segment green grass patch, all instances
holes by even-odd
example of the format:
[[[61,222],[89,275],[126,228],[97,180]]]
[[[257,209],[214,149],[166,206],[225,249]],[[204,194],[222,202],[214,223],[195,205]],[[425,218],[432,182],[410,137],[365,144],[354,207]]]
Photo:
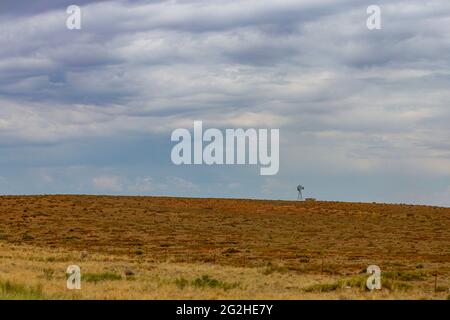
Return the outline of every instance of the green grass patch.
[[[175,284],[176,284],[178,288],[183,289],[187,286],[190,286],[198,288],[203,288],[207,287],[212,288],[217,288],[225,290],[225,291],[239,287],[239,282],[230,283],[215,279],[207,275],[202,275],[202,276],[194,279],[190,281],[182,277],[175,280]]]
[[[354,288],[358,288],[362,290],[369,290],[366,285],[367,281],[369,275],[365,276],[366,275],[360,275],[362,276],[357,276],[350,278],[341,280],[337,283],[339,283],[341,288],[349,287]]]
[[[427,276],[426,273],[422,272],[412,271],[394,271],[390,272],[382,272],[381,277],[387,279],[391,280],[410,281],[420,281],[425,280]]]
[[[366,283],[369,275],[361,275],[350,278],[342,279],[332,283],[318,284],[312,285],[303,289],[303,291],[308,292],[322,293],[323,292],[331,292],[345,288],[356,288],[362,291],[370,291],[367,287]],[[382,276],[385,274],[381,274],[381,289],[387,289],[393,291],[405,291],[411,289],[412,285],[407,283],[403,281],[395,280],[391,278]]]
[[[445,286],[437,286],[436,288],[436,292],[448,292],[449,290],[449,288]]]
[[[335,291],[341,288],[340,284],[337,282],[333,283],[319,284],[312,285],[303,289],[304,291],[309,293],[314,292],[316,293],[331,292]]]
[[[395,280],[387,279],[382,277],[382,288],[384,288],[388,289],[392,291],[406,291],[412,288],[412,285],[405,282],[403,282]]]
[[[176,286],[180,289],[183,289],[191,283],[186,279],[182,277],[177,279],[176,278],[175,282]]]
[[[267,275],[274,273],[285,273],[287,272],[287,268],[284,266],[282,266],[269,262],[264,268],[262,271],[262,274]]]
[[[8,280],[6,281],[0,281],[0,300],[41,300],[46,298],[42,291],[42,287],[38,286],[38,287],[27,286],[20,284]]]
[[[43,268],[43,275],[46,280],[52,280],[54,277],[54,270],[49,268],[45,268],[44,270]]]
[[[82,274],[82,278],[81,276],[82,281],[90,282],[94,282],[94,283],[102,281],[109,281],[122,280],[122,276],[118,274],[110,272],[104,272],[102,273],[86,273]]]

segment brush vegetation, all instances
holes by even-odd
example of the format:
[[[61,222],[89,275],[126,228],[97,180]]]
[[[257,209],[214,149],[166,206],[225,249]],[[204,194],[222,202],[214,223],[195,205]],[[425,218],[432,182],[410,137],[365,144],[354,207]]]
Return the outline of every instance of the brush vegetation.
[[[305,202],[146,197],[82,196],[0,196],[0,299],[445,299],[449,296],[450,278],[450,209],[426,206],[311,201]],[[380,266],[382,273],[382,290],[368,291],[365,286],[368,275],[365,270],[371,263]],[[80,265],[82,275],[82,290],[66,290],[66,268],[72,264]]]

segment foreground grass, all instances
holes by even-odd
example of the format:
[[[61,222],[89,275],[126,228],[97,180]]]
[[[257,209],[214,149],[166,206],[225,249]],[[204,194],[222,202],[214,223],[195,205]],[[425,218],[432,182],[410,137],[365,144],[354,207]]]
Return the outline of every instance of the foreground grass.
[[[371,292],[364,287],[368,276],[361,271],[352,275],[305,273],[290,270],[274,262],[261,267],[237,267],[218,265],[210,263],[176,263],[172,262],[158,263],[148,260],[131,256],[90,254],[58,249],[46,249],[23,245],[18,246],[0,242],[0,299],[170,299],[447,299],[450,280],[444,275],[440,276],[436,294],[434,290],[434,280],[433,273],[425,267],[418,270],[391,270],[382,275],[382,290]],[[76,264],[80,266],[82,274],[81,290],[67,290],[66,285],[67,276],[65,272],[69,264]]]

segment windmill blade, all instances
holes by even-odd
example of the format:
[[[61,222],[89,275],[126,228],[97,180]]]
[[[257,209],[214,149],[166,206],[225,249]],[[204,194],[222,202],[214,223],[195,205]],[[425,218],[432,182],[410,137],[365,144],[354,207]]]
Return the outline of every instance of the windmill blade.
[[[306,189],[301,185],[299,185],[297,186],[298,194],[297,200],[301,199],[303,200],[302,190]]]

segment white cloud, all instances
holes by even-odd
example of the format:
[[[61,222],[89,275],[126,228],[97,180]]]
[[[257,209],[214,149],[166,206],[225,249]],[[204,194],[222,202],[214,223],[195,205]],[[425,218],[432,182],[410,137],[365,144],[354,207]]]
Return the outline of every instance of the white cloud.
[[[152,177],[137,177],[134,184],[130,184],[128,187],[128,190],[134,193],[143,194],[147,194],[155,191],[158,187],[157,183],[156,183]]]
[[[168,176],[166,179],[166,181],[165,189],[168,189],[169,192],[177,191],[175,192],[187,193],[200,190],[199,186],[192,182],[186,179],[180,177],[172,176]]]
[[[115,192],[119,192],[123,190],[123,186],[120,177],[111,175],[102,175],[100,176],[93,177],[92,180],[93,187],[101,191]]]

